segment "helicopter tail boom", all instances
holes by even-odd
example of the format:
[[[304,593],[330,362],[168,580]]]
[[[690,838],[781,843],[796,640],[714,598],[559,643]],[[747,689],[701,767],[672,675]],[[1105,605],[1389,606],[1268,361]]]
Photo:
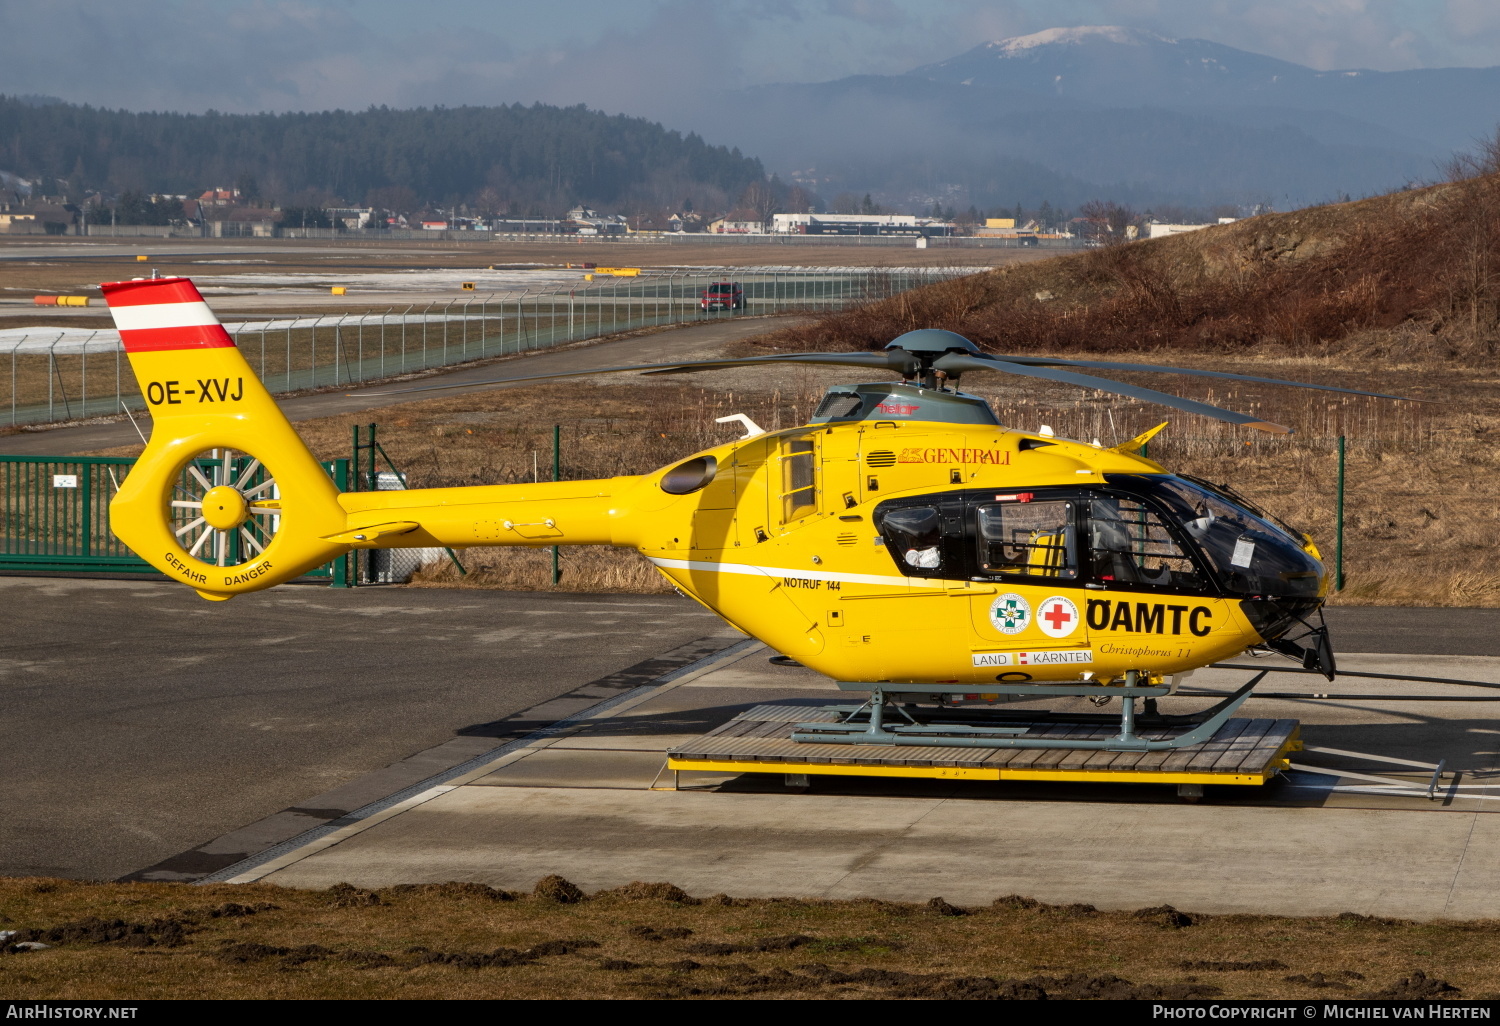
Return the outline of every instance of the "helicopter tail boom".
[[[342,493],[293,428],[189,279],[165,278],[112,283],[102,287],[153,421],[152,437],[111,503],[111,527],[120,539],[159,570],[214,601],[283,583],[356,548],[618,544],[611,514],[620,497],[638,478]]]
[[[618,545],[618,525],[610,513],[619,495],[640,480],[634,476],[613,479],[346,493],[338,497],[347,514],[347,528],[326,540],[361,548],[586,545]]]

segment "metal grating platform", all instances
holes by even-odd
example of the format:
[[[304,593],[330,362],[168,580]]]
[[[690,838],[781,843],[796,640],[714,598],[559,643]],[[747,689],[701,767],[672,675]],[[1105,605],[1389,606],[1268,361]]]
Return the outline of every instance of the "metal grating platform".
[[[833,710],[786,705],[757,705],[699,738],[668,750],[668,770],[691,771],[914,777],[981,780],[1260,785],[1288,767],[1289,753],[1302,750],[1297,719],[1230,719],[1207,742],[1175,750],[1140,752],[1027,748],[987,749],[911,746],[828,744],[790,740],[796,723],[835,722],[840,715]],[[1031,735],[1059,739],[1107,739],[1119,729],[1113,725],[1039,722],[1029,725]],[[1141,729],[1141,737],[1164,740],[1172,732]]]

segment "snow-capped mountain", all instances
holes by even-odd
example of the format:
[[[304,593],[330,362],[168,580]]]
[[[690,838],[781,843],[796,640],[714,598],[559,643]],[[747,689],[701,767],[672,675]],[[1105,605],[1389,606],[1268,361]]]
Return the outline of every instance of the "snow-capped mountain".
[[[1328,112],[1365,121],[1393,135],[1448,149],[1465,146],[1500,122],[1500,68],[1456,68],[1385,72],[1356,69],[1321,71],[1203,39],[1174,39],[1118,26],[1063,27],[987,43],[948,60],[913,69],[906,76],[951,84],[1013,89],[1117,107],[1156,106],[1175,108],[1267,107]]]
[[[1115,25],[1061,28],[985,43],[959,56],[909,71],[909,76],[957,84],[1022,89],[1114,105],[1233,103],[1290,81],[1305,82],[1317,74],[1305,67],[1205,40],[1177,40]]]
[[[911,206],[925,196],[986,205],[1082,202],[1080,197],[1105,196],[1137,203],[1273,202],[1278,208],[1390,190],[1437,174],[1436,161],[1495,130],[1500,118],[1500,68],[1399,71],[1320,71],[1204,39],[1175,39],[1120,26],[1077,26],[987,42],[945,61],[883,75],[866,75],[819,83],[761,87],[712,98],[712,112],[688,119],[715,142],[734,143],[779,169],[818,169],[813,181],[826,198],[843,189]]]

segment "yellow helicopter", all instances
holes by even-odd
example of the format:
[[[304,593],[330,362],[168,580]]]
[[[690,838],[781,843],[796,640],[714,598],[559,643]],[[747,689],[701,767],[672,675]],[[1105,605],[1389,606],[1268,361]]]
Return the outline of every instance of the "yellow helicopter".
[[[111,503],[111,528],[139,556],[212,601],[275,586],[357,548],[607,545],[636,549],[685,594],[780,653],[871,696],[860,723],[818,724],[808,739],[901,744],[934,742],[909,711],[918,701],[945,707],[1050,696],[1121,697],[1123,722],[1111,748],[1178,746],[1212,735],[1256,681],[1165,742],[1136,734],[1136,703],[1170,693],[1181,676],[1254,646],[1271,646],[1332,677],[1335,661],[1319,614],[1328,580],[1312,539],[1279,523],[1224,487],[1173,474],[1139,453],[1156,430],[1110,448],[1000,426],[987,402],[954,387],[964,372],[997,371],[1107,391],[1275,433],[1289,429],[1189,399],[1084,373],[1074,368],[1169,372],[1372,395],[1376,393],[1183,368],[984,354],[959,334],[933,329],[908,332],[879,353],[811,353],[605,369],[663,373],[775,363],[815,363],[898,372],[903,380],[832,387],[805,426],[767,433],[741,414],[744,436],[648,474],[561,482],[341,493],[305,446],[188,278],[158,278],[101,286],[155,425],[150,442]],[[1003,727],[944,733],[943,744],[1046,746]],[[887,728],[884,713],[892,704],[911,723]]]

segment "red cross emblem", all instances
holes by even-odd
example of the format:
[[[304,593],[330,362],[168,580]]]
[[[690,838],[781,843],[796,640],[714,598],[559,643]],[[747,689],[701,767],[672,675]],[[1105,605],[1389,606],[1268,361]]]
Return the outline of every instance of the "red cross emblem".
[[[1051,608],[1043,613],[1043,619],[1048,621],[1054,631],[1061,631],[1074,617],[1059,603],[1054,603]]]
[[[1041,605],[1038,626],[1047,637],[1062,638],[1072,635],[1079,625],[1079,611],[1073,601],[1063,596],[1053,596],[1046,599]]]

